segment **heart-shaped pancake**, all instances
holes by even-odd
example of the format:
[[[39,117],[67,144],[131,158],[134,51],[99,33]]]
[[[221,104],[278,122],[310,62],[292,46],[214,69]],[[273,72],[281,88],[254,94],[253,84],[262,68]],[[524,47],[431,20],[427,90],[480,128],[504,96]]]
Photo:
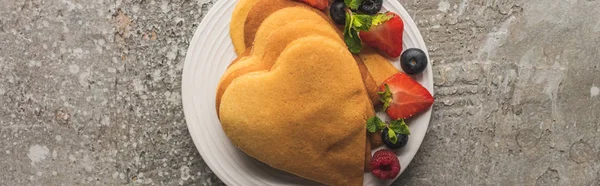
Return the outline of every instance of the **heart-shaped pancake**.
[[[291,42],[296,39],[310,35],[317,34],[331,38],[343,45],[343,41],[338,36],[335,28],[328,26],[318,26],[328,23],[318,15],[308,8],[304,7],[290,7],[279,10],[266,19],[258,30],[256,36],[256,41],[249,55],[239,57],[226,71],[220,81],[217,96],[216,107],[219,108],[221,96],[231,81],[241,75],[256,71],[269,70],[283,49]]]
[[[246,48],[244,30],[245,24],[248,14],[256,2],[261,0],[240,0],[236,5],[232,14],[230,25],[230,36],[232,40],[236,54],[239,56],[245,52]]]
[[[328,22],[320,25],[335,25],[326,13],[302,3],[291,0],[240,0],[236,6],[233,13],[230,25],[230,33],[236,52],[239,56],[243,56],[245,50],[252,47],[252,42],[260,39],[255,39],[260,26],[262,26],[263,21],[279,10],[290,7],[302,7],[313,12]],[[364,51],[355,56],[358,64],[361,69],[361,73],[363,81],[373,103],[379,103],[379,98],[376,87],[391,75],[396,74],[391,72],[399,72],[394,66],[390,64],[388,60],[377,52],[364,45]],[[311,13],[311,17],[304,17],[305,20],[317,19]],[[342,32],[338,30],[338,34],[342,37]]]
[[[236,6],[232,15],[230,26],[230,33],[236,53],[240,56],[246,49],[251,47],[257,33],[259,27],[262,26],[263,21],[274,13],[284,8],[293,7],[302,7],[315,13],[325,20],[329,20],[326,14],[305,4],[291,0],[240,0]],[[308,17],[307,17],[303,19],[313,19]],[[334,23],[328,22],[330,26]],[[302,16],[304,14],[298,14],[298,16]]]
[[[366,119],[374,114],[358,68],[352,56],[344,45],[331,38],[317,35],[312,35],[295,40],[285,48],[270,70],[249,73],[238,77],[232,81],[223,94],[220,106],[220,117],[223,128],[228,137],[236,146],[249,155],[273,167],[313,180],[329,185],[362,185],[366,131],[365,126]]]

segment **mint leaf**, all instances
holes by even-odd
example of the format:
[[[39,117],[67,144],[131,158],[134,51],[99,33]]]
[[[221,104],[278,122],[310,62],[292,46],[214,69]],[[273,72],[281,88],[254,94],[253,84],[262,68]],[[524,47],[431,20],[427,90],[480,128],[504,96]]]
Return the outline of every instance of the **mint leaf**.
[[[390,140],[390,142],[393,142],[391,143],[396,144],[398,141],[398,139],[395,132],[393,130],[389,129],[388,132],[388,136]]]
[[[363,0],[344,0],[345,5],[351,9],[353,10],[357,10],[361,4],[362,4]]]
[[[367,131],[371,133],[377,132],[376,131],[376,125],[373,124],[375,123],[369,123],[368,121],[367,126]]]
[[[380,13],[374,16],[372,16],[372,26],[376,26],[381,24],[394,17],[391,15],[387,15],[387,11],[386,13]]]
[[[378,92],[378,93],[380,96],[380,100],[382,101],[383,105],[383,110],[386,111],[391,103],[393,98],[393,94],[392,94],[388,84],[384,84],[385,88],[384,92]]]
[[[368,31],[370,28],[372,24],[372,17],[374,16],[366,15],[354,15],[353,17],[352,23],[354,27],[356,30],[361,31]]]
[[[377,129],[378,130],[382,130],[386,128],[387,126],[388,125],[384,122],[382,121],[378,124]]]
[[[355,18],[350,11],[346,10],[346,22],[344,30],[344,40],[350,52],[354,53],[358,53],[360,52],[362,48],[362,44],[360,39],[358,35],[358,31],[354,28],[352,23],[353,23]]]
[[[344,39],[347,45],[350,52],[355,54],[360,52],[362,48],[362,44],[360,39],[358,35],[358,32],[354,29],[352,29],[349,33],[345,34]]]
[[[376,132],[376,131],[384,129],[386,126],[386,125],[381,119],[376,116],[373,116],[367,120],[367,130],[372,133]]]
[[[410,129],[403,119],[398,119],[400,120],[395,120],[390,123],[389,128],[395,132],[395,133],[399,134],[403,134],[410,135]]]
[[[377,122],[375,121],[377,117],[372,117],[367,120],[367,131],[373,133],[377,131],[376,128],[377,130]]]
[[[351,31],[352,29],[352,25],[353,27],[352,23],[354,18],[352,12],[348,10],[346,10],[346,17],[344,31],[344,35],[345,35]]]

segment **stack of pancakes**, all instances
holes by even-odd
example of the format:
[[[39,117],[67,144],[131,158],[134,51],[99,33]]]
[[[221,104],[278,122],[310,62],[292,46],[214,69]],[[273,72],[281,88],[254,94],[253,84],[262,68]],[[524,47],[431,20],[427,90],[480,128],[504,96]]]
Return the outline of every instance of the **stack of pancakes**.
[[[216,106],[224,130],[233,144],[249,155],[275,168],[289,172],[305,178],[329,185],[362,185],[365,160],[370,158],[370,145],[366,135],[366,120],[374,115],[372,104],[378,102],[377,85],[391,75],[399,72],[386,59],[371,49],[366,49],[360,55],[352,55],[347,49],[340,32],[325,13],[301,3],[290,0],[240,0],[234,11],[231,22],[231,36],[238,58],[232,62],[219,83]]]

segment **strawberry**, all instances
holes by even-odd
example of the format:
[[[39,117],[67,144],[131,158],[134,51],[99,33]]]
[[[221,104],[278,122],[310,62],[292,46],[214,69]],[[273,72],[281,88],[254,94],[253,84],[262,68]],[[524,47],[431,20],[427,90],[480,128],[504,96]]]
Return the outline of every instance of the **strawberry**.
[[[361,40],[366,44],[374,48],[376,48],[388,55],[389,57],[396,58],[401,55],[402,51],[404,24],[401,18],[395,13],[391,12],[387,12],[383,18],[378,21],[374,19],[373,24],[368,31],[361,31],[360,36]]]
[[[305,3],[315,8],[322,10],[324,10],[329,7],[329,0],[297,0]]]
[[[386,112],[391,118],[392,120],[405,119],[424,111],[431,107],[434,101],[434,99],[428,90],[420,84],[404,73],[398,73],[393,75],[383,82],[385,83],[379,87],[379,93],[381,97],[381,100],[384,104],[384,108]]]

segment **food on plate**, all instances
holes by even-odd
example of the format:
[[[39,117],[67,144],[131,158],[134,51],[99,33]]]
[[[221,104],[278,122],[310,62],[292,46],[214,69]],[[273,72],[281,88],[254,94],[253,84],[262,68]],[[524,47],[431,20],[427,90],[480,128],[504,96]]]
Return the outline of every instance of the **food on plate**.
[[[346,21],[346,10],[345,12],[346,6],[343,0],[335,0],[331,5],[329,11],[331,18],[336,24],[340,25],[344,25]]]
[[[329,185],[361,185],[365,165],[366,131],[364,124],[367,118],[374,115],[373,108],[365,89],[358,65],[335,30],[321,17],[303,7],[292,7],[279,10],[265,19],[258,30],[251,53],[241,57],[228,69],[220,82],[217,105],[222,126],[229,139],[239,148],[249,155],[275,168]],[[300,19],[291,20],[299,15],[313,17],[311,20]]]
[[[235,49],[236,54],[241,55],[246,49],[244,37],[244,28],[246,20],[248,13],[256,2],[261,0],[240,0],[237,4],[233,11],[231,20],[230,25],[230,36]]]
[[[424,51],[420,49],[416,48],[410,48],[403,52],[401,56],[401,66],[404,72],[408,74],[413,75],[421,73],[425,70],[428,65],[428,62],[427,57]]]
[[[225,90],[220,103],[220,118],[223,129],[233,144],[249,155],[275,168],[329,185],[362,185],[366,131],[364,125],[367,116],[373,116],[373,109],[366,93],[357,67],[350,54],[343,45],[328,37],[314,35],[298,39],[288,45],[270,70],[249,73],[238,77]]]
[[[393,179],[399,174],[400,166],[396,153],[383,149],[371,157],[371,150],[384,144],[390,149],[398,149],[407,145],[410,130],[404,119],[428,109],[433,102],[433,98],[425,88],[397,69],[383,56],[376,49],[390,57],[399,57],[402,50],[403,22],[395,13],[379,13],[383,0],[336,0],[330,4],[330,0],[241,0],[236,6],[232,16],[230,35],[238,56],[229,66],[219,82],[216,95],[216,108],[223,130],[234,145],[250,156],[275,168],[328,185],[363,185],[363,171],[370,171],[379,179]],[[392,120],[387,124],[376,116],[374,106],[382,106]],[[338,29],[335,23],[344,25],[343,29]],[[321,10],[329,10],[329,15]]]
[[[400,163],[396,155],[393,151],[386,149],[382,149],[376,152],[375,152],[373,156],[371,161],[370,166],[371,171],[374,176],[380,179],[394,179],[399,173],[401,169]]]
[[[354,12],[347,8],[346,9],[346,19],[345,26],[343,30],[344,38],[349,50],[353,53],[360,53],[363,47],[363,42],[368,46],[375,48],[384,53],[391,58],[395,58],[399,57],[402,51],[402,40],[404,28],[404,24],[401,18],[395,13],[391,12],[374,14],[376,15],[361,14]]]
[[[365,144],[365,155],[364,168],[364,172],[370,172],[370,163],[372,159],[372,158],[371,154],[372,150],[371,144],[369,140],[367,140]]]
[[[308,4],[313,7],[317,8],[321,10],[325,10],[328,6],[329,8],[329,0],[297,0]]]
[[[400,56],[403,50],[402,46],[403,42],[404,23],[399,15],[393,12],[377,13],[382,9],[383,0],[334,0],[329,9],[329,14],[334,24],[345,25],[342,31],[344,39],[350,51],[355,54],[360,53],[363,47],[363,42],[367,45],[377,49],[392,58],[396,58]],[[361,12],[367,14],[360,14]]]
[[[364,47],[362,51],[358,54],[362,60],[362,61],[367,68],[374,80],[376,82],[380,85],[382,83],[391,76],[399,72],[399,70],[390,63],[387,58],[382,56],[375,50],[369,47]]]
[[[246,44],[245,42],[246,47],[250,47],[254,44],[252,42],[256,41],[255,37],[259,28],[265,19],[274,13],[284,8],[297,7],[312,11],[313,13],[308,17],[300,18],[306,20],[315,20],[314,15],[315,14],[319,16],[330,24],[330,26],[335,27],[333,23],[329,22],[328,16],[328,15],[321,11],[305,4],[306,3],[299,2],[292,0],[260,0],[254,4],[247,16],[246,24],[243,31],[245,38]],[[301,17],[306,14],[299,14],[294,17]]]
[[[251,67],[247,68],[249,63],[236,64],[240,61],[247,61],[239,59],[250,54],[250,49],[255,50],[251,48],[255,41],[261,39],[254,39],[257,34],[258,27],[263,23],[265,19],[277,11],[286,8],[305,8],[303,12],[296,11],[293,16],[290,16],[286,22],[285,18],[281,20],[281,24],[288,22],[292,23],[299,20],[318,20],[316,14],[331,23],[332,28],[335,25],[327,15],[320,11],[302,3],[289,0],[259,0],[252,3],[241,3],[236,6],[236,9],[252,9],[244,16],[247,20],[241,21],[246,23],[244,30],[232,30],[231,33],[238,33],[248,39],[239,46],[234,42],[235,48],[250,48],[246,52],[239,54],[240,58],[234,60],[222,79],[217,94],[217,109],[220,98],[230,81],[236,77],[249,71],[257,71]],[[379,102],[379,96],[377,93],[378,86],[382,83],[383,80],[375,81],[369,71],[375,69],[371,67],[367,69],[361,58],[355,55],[355,59],[357,63],[361,73],[365,87],[372,102],[376,104]],[[375,52],[367,55],[374,57],[364,60],[372,66],[377,62],[390,65],[386,58]],[[272,30],[263,34],[268,36]],[[342,32],[336,29],[340,37]],[[314,24],[321,26],[324,24]],[[398,70],[391,66],[397,72]],[[374,67],[380,68],[378,65]],[[307,13],[311,11],[314,13]],[[232,41],[234,39],[232,34]],[[385,67],[385,65],[380,66]]]
[[[287,44],[295,39],[311,34],[319,34],[324,35],[343,43],[334,28],[328,25],[326,21],[306,7],[289,7],[276,12],[265,20],[261,27],[257,32],[255,43],[249,55],[239,57],[226,71],[219,83],[217,98],[217,108],[218,108],[221,97],[229,84],[236,78],[247,73],[266,70],[270,69],[276,59]],[[316,27],[313,25],[325,25]]]
[[[430,92],[420,84],[409,76],[403,73],[398,73],[385,80],[384,85],[381,85],[379,89],[384,109],[392,120],[405,119],[427,110],[432,106],[434,99]]]
[[[365,31],[369,29],[372,24],[372,17],[368,15],[361,15],[353,13],[350,9],[346,8],[345,10],[346,14],[346,18],[343,30],[343,34],[344,40],[348,48],[352,53],[356,54],[361,52],[363,46],[360,38],[358,34],[359,31]]]
[[[403,134],[394,132],[391,128],[386,128],[382,130],[382,135],[383,141],[388,148],[393,149],[399,149],[404,147],[408,143],[409,135],[410,134]]]
[[[382,9],[383,1],[384,0],[362,0],[362,1],[358,9],[360,12],[372,15],[376,14]]]
[[[370,139],[368,140],[371,147],[371,149],[375,149],[379,147],[384,144],[382,140],[382,137],[381,132],[372,132],[374,133],[368,132],[367,137]]]
[[[410,135],[410,130],[403,119],[391,121],[390,124],[383,122],[379,117],[375,116],[367,119],[367,131],[371,133],[380,133],[377,131],[381,131],[381,138],[384,144],[391,149],[398,149],[403,147],[407,144],[408,140],[408,136]]]
[[[244,51],[248,48],[251,48],[257,34],[258,27],[262,24],[265,19],[275,12],[284,8],[295,7],[303,7],[317,14],[329,22],[332,27],[335,27],[335,23],[330,19],[328,15],[304,3],[291,0],[244,0],[237,4],[235,9],[248,10],[246,14],[239,13],[232,18],[232,24],[242,22],[246,23],[243,27],[231,25],[231,33],[234,47],[238,56],[243,56]],[[372,56],[364,62],[372,66],[367,70],[361,70],[361,74],[368,92],[374,103],[378,103],[377,88],[382,82],[383,80],[374,81],[372,76],[376,75],[370,70],[383,71],[390,66],[397,72],[397,71],[385,58],[376,52],[369,53],[367,49],[365,55]],[[294,17],[290,18],[289,22],[293,22],[295,20],[313,20],[318,19],[312,14],[307,14],[307,15],[299,13]],[[361,52],[356,60],[360,68],[363,69],[365,65],[361,61],[363,59],[363,52]],[[341,38],[343,32],[336,28]],[[373,65],[377,63],[383,63],[383,65]],[[372,58],[375,60],[368,60]]]
[[[380,97],[377,91],[378,91],[378,86],[380,82],[375,81],[366,65],[364,63],[362,59],[358,55],[354,55],[354,58],[359,68],[363,81],[366,90],[372,103],[375,104],[379,103],[379,97]],[[384,61],[388,64],[390,62]]]
[[[390,12],[382,14],[376,18],[380,20],[373,23],[373,24],[368,31],[361,31],[359,35],[361,40],[367,45],[377,49],[383,52],[388,56],[392,58],[396,58],[400,56],[402,51],[403,36],[404,24],[401,18],[396,13]]]
[[[240,0],[237,4],[232,15],[230,26],[230,34],[236,53],[239,57],[248,48],[252,46],[256,32],[263,21],[273,13],[283,8],[301,6],[299,7],[304,7],[313,12],[318,14],[324,18],[328,17],[324,13],[303,3],[290,0]]]

